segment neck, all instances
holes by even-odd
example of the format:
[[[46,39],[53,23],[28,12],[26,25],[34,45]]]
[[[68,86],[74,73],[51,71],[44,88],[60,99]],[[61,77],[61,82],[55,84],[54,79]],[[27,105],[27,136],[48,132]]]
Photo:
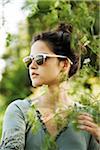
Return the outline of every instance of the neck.
[[[37,104],[37,107],[47,108],[51,109],[55,109],[57,107],[61,104],[63,104],[70,105],[71,101],[68,97],[67,92],[67,88],[68,90],[66,83],[63,83],[59,85],[52,85],[48,86],[48,88],[47,92],[43,95],[39,97],[39,100]]]

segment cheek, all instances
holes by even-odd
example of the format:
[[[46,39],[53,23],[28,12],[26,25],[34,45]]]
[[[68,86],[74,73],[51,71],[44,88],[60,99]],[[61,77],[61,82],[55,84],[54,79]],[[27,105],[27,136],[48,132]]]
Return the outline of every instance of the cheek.
[[[41,75],[41,76],[43,79],[44,80],[51,81],[57,78],[58,75],[60,71],[59,68],[55,67],[52,65],[53,66],[49,66],[46,70],[46,67],[45,69]],[[48,70],[48,68],[49,68],[49,69]]]

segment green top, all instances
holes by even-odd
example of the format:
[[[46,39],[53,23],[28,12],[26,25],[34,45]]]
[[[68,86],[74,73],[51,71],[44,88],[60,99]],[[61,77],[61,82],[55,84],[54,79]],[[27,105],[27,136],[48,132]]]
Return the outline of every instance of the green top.
[[[73,129],[71,124],[70,124],[66,127],[58,134],[54,140],[52,138],[48,133],[47,129],[46,128],[44,123],[43,125],[39,111],[35,110],[35,108],[31,106],[31,102],[28,100],[16,100],[9,105],[6,111],[3,124],[3,131],[1,143],[0,148],[0,150],[99,150],[100,146],[96,141],[88,132],[82,131],[76,131]],[[36,128],[35,126],[36,123]]]

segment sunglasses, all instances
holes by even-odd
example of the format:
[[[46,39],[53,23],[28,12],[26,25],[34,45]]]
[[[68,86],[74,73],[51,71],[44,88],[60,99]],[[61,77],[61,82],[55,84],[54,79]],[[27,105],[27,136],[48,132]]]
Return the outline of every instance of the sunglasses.
[[[69,64],[73,64],[71,60],[66,56],[59,55],[45,54],[38,54],[34,56],[32,55],[28,56],[23,59],[23,61],[28,69],[30,67],[28,66],[32,63],[33,59],[34,61],[37,65],[41,65],[45,63],[48,57],[49,58],[56,58],[69,59],[67,60],[71,63]]]

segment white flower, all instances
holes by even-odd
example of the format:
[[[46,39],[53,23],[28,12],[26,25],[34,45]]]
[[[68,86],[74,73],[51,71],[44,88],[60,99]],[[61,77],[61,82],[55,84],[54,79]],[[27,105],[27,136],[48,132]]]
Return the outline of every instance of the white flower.
[[[86,60],[85,58],[83,64],[86,64],[90,62],[91,61],[90,58],[86,58]]]

